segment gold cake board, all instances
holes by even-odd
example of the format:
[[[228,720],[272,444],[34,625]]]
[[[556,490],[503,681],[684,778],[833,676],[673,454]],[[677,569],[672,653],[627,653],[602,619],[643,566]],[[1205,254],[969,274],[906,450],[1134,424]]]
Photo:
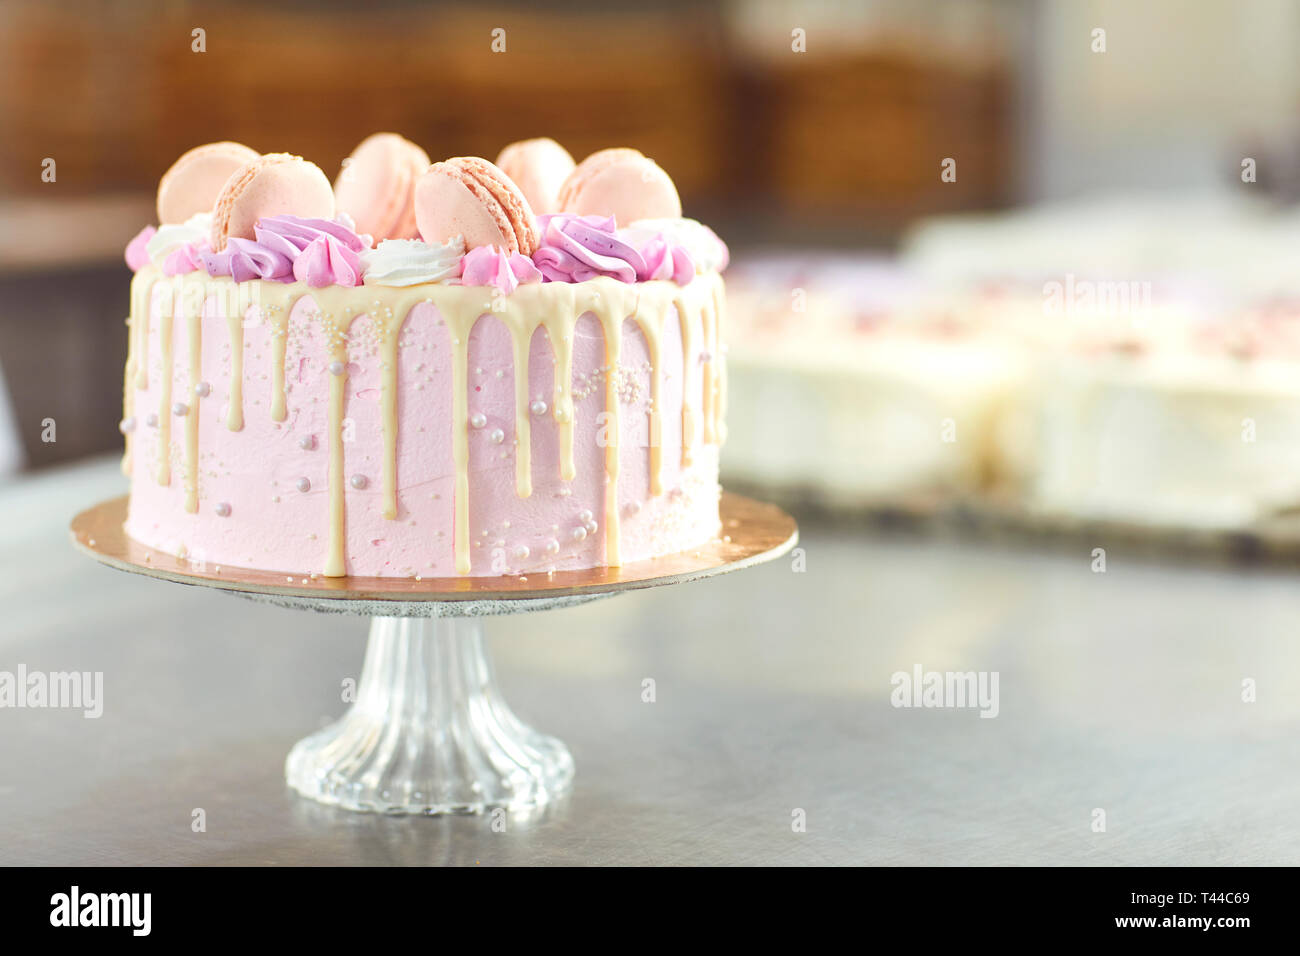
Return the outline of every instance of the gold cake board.
[[[70,524],[74,545],[92,557],[113,568],[186,585],[210,587],[327,611],[330,604],[355,602],[369,607],[393,606],[387,613],[402,615],[400,604],[474,602],[505,604],[532,601],[540,599],[590,598],[637,589],[682,583],[742,569],[778,558],[794,547],[798,538],[796,521],[777,506],[725,491],[720,501],[721,536],[687,551],[617,567],[505,576],[455,577],[325,577],[197,563],[139,544],[124,532],[128,496],[107,500],[77,515]]]

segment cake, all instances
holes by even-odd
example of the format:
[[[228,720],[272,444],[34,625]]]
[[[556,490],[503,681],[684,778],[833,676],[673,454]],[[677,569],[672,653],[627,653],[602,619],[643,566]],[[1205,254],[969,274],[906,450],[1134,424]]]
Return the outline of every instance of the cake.
[[[511,144],[495,162],[466,156],[431,164],[423,149],[386,132],[363,140],[332,184],[318,166],[292,154],[260,154],[234,143],[213,143],[183,155],[160,183],[159,226],[145,228],[126,249],[133,277],[122,427],[130,489],[126,532],[145,546],[205,564],[324,576],[440,577],[539,573],[623,565],[693,548],[719,534],[718,450],[725,436],[724,285],[727,248],[708,227],[684,217],[668,173],[634,149],[601,150],[577,164],[551,139]]]
[[[1267,211],[1253,203],[1138,200],[1124,196],[1002,214],[941,218],[919,225],[895,257],[814,252],[771,254],[739,263],[727,273],[735,346],[729,355],[730,431],[723,481],[843,509],[970,514],[969,504],[1038,528],[1064,530],[1113,524],[1174,540],[1222,541],[1226,534],[1293,537],[1300,498],[1300,287],[1288,256],[1300,227],[1296,212]]]
[[[728,449],[723,474],[725,481],[829,508],[861,509],[927,506],[984,493],[994,479],[998,463],[997,427],[1009,404],[1019,398],[1027,366],[1022,350],[1007,348],[1003,338],[931,292],[891,259],[823,253],[755,257],[737,265],[729,279],[735,345],[728,354],[730,404]]]

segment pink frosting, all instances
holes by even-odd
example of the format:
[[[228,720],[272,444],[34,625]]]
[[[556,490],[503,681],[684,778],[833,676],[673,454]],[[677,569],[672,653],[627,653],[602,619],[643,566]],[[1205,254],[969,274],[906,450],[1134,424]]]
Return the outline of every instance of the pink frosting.
[[[357,253],[329,236],[320,236],[309,243],[293,262],[293,276],[311,287],[334,285],[353,287],[361,284],[362,267]]]
[[[659,280],[671,280],[680,285],[687,285],[694,279],[696,272],[695,264],[689,252],[683,247],[671,244],[662,233],[649,240],[640,251],[645,263],[645,269],[636,276],[640,281]]]
[[[124,257],[127,265],[133,272],[137,272],[151,263],[146,250],[147,243],[157,231],[155,227],[151,225],[143,228],[126,246]]]
[[[203,264],[202,256],[206,253],[210,253],[210,247],[205,240],[197,242],[186,243],[174,249],[164,261],[162,269],[164,275],[172,276],[188,274],[200,269]]]
[[[305,219],[289,215],[264,217],[255,225],[253,241],[232,236],[223,252],[199,251],[198,256],[211,276],[229,275],[237,282],[259,279],[286,282],[300,280],[313,287],[331,285],[356,286],[361,284],[362,266],[359,253],[367,247],[367,242],[344,224],[326,219]]]
[[[472,286],[492,286],[505,295],[512,293],[519,285],[543,281],[543,273],[528,257],[518,253],[508,253],[494,246],[479,246],[467,253],[461,261],[461,284]]]
[[[628,283],[634,283],[646,265],[642,255],[632,246],[617,236],[614,217],[589,216],[561,213],[537,217],[542,245],[533,255],[533,261],[547,281],[566,282],[583,282],[601,275]]]

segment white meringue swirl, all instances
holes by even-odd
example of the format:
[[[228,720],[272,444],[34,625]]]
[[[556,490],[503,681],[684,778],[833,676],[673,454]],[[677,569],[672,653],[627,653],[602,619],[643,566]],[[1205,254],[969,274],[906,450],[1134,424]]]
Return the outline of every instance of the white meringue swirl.
[[[180,247],[205,240],[211,231],[212,214],[204,212],[195,214],[183,223],[175,224],[161,224],[146,245],[146,254],[153,265],[161,269],[169,255]]]
[[[464,242],[459,236],[446,243],[429,243],[416,239],[386,239],[361,254],[363,269],[364,284],[401,287],[444,281],[460,277],[461,261],[466,252]]]

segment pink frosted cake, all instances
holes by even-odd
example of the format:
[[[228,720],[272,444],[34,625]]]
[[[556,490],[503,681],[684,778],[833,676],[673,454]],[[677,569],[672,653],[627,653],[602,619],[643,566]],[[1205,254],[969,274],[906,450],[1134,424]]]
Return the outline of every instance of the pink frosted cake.
[[[185,154],[159,183],[159,227],[145,229],[126,250],[133,280],[122,429],[131,491],[126,531],[142,544],[195,561],[300,574],[422,577],[515,574],[616,566],[689,549],[718,535],[718,449],[724,437],[725,377],[721,331],[726,248],[708,228],[682,216],[676,189],[661,168],[631,149],[603,150],[577,164],[550,139],[513,144],[494,163],[465,157],[431,165],[421,149],[393,134],[376,134],[359,145],[332,187],[317,166],[287,154],[260,155],[234,143],[211,144]]]

